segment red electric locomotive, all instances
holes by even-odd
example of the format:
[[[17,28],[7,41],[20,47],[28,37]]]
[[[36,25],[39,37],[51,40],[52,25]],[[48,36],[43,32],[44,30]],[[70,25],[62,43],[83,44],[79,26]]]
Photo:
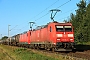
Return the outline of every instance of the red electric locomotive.
[[[51,19],[54,21],[47,24],[48,25],[38,26],[36,29],[30,30],[22,34],[20,34],[19,38],[18,36],[19,39],[18,44],[21,45],[22,45],[34,48],[44,48],[48,50],[52,49],[54,51],[72,51],[72,50],[74,47],[74,32],[73,27],[71,23],[63,23],[55,22],[54,19],[55,16],[58,11],[59,11],[61,10],[54,9],[49,11],[53,12],[51,14]],[[52,15],[55,10],[56,12],[54,16]]]
[[[74,50],[74,32],[73,27],[71,23],[62,23],[57,22],[53,22],[49,23],[47,25],[39,26],[35,29],[31,30],[30,30],[21,34],[16,35],[14,41],[15,39],[15,41],[11,43],[17,45],[22,46],[22,45],[25,46],[33,48],[43,48],[47,50],[53,49],[51,50],[56,51],[72,51],[73,48]],[[16,41],[16,44],[15,43]]]
[[[34,46],[32,47],[44,48],[50,50],[48,49],[52,49],[58,51],[69,51],[67,50],[71,51],[74,47],[74,34],[73,27],[71,23],[64,23],[52,22],[44,26],[43,26],[40,27],[40,26],[36,29],[32,30],[34,31],[30,31],[30,36],[31,40],[30,38],[30,44]]]

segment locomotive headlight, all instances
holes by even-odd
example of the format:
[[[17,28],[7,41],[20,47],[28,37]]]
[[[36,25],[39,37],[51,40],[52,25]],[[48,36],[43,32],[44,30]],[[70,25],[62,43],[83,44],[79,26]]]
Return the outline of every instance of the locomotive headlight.
[[[55,45],[56,45],[56,43],[52,43]]]
[[[73,37],[73,34],[68,34],[68,37]]]
[[[62,34],[57,34],[57,37],[62,37]]]
[[[70,39],[71,42],[73,39]]]
[[[59,41],[61,39],[56,39]]]

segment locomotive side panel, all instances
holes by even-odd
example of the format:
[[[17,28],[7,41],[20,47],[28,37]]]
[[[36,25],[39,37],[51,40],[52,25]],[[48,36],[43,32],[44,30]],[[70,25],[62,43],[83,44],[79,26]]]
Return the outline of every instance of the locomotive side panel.
[[[52,23],[48,25],[48,41],[52,44],[56,44],[56,36],[55,25],[56,24]]]
[[[28,39],[27,41],[28,36],[27,38],[27,33],[24,33],[20,35],[20,38],[19,43],[26,44],[28,44]]]
[[[30,42],[31,36],[30,38],[31,34],[31,31],[28,31],[27,34],[27,40],[29,45],[30,43]]]
[[[48,33],[47,26],[46,28],[42,28],[40,32],[41,35],[39,36],[41,36],[40,41],[40,42],[45,43],[49,42],[48,41],[47,37],[48,39]]]
[[[24,40],[25,44],[28,44],[28,40],[27,37],[28,39],[28,34],[26,32],[24,35]]]
[[[40,34],[41,30],[36,30],[35,33],[35,38],[34,36],[35,40],[34,42],[37,43],[35,44],[40,43],[41,36],[41,32]]]
[[[19,42],[22,42],[22,34],[20,34]]]
[[[36,31],[31,31],[31,43],[35,43],[36,35]]]

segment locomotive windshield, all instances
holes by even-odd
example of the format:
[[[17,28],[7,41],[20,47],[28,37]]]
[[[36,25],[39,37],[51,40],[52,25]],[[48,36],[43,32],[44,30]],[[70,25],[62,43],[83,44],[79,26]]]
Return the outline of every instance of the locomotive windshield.
[[[70,26],[56,26],[56,31],[59,32],[71,32],[72,31],[72,27]]]
[[[63,32],[64,30],[63,26],[56,26],[56,31],[59,32]]]
[[[71,32],[72,31],[72,27],[70,26],[64,26],[66,32]]]

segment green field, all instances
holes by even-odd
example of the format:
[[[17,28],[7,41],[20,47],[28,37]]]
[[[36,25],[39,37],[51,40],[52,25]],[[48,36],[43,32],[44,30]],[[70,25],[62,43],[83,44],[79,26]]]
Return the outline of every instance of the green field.
[[[43,53],[44,52],[34,51],[29,49],[29,50],[24,48],[13,47],[13,46],[0,45],[0,48],[2,50],[3,49],[4,52],[7,52],[8,55],[10,55],[14,60],[65,60],[62,58],[62,56],[52,55],[53,54]],[[0,60],[7,60],[8,59],[9,60],[8,56],[5,55],[5,53],[2,52],[2,53],[0,53]],[[0,52],[1,52],[1,51]]]

